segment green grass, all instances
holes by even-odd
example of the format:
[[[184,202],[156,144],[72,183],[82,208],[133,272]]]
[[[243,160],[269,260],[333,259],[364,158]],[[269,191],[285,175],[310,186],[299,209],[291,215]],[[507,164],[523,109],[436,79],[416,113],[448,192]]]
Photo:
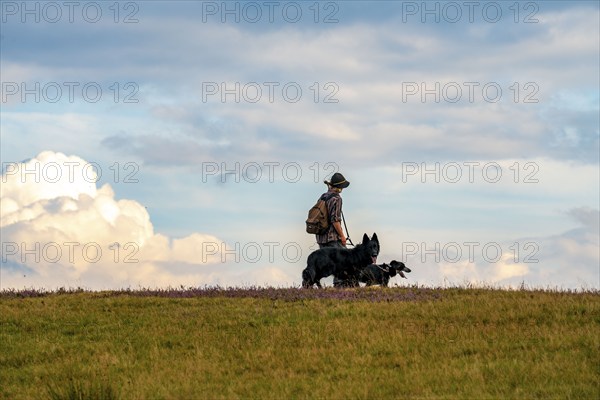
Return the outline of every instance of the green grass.
[[[427,399],[538,399],[598,399],[600,395],[600,296],[597,292],[511,291],[476,289],[439,289],[403,301],[401,295],[415,288],[362,289],[353,300],[332,298],[289,298],[272,293],[264,296],[197,295],[184,298],[133,293],[58,293],[34,297],[0,294],[0,398],[5,399],[234,399],[238,398],[269,399],[308,398],[356,399],[414,398]],[[370,293],[377,294],[375,302],[369,299]]]

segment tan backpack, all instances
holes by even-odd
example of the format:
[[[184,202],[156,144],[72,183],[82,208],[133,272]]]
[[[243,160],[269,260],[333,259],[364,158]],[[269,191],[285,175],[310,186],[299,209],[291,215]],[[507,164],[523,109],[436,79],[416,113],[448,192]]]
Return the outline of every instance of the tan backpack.
[[[326,232],[330,225],[329,217],[329,213],[327,205],[327,201],[332,197],[336,195],[335,193],[324,193],[319,199],[315,205],[310,209],[308,213],[308,217],[306,221],[306,232],[310,234],[322,234]]]

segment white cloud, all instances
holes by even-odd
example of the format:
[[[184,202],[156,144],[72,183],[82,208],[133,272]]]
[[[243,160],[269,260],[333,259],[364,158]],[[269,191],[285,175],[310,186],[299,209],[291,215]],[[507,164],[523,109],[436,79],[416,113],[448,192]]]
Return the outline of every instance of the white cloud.
[[[455,263],[447,262],[441,262],[439,265],[439,272],[443,280],[447,281],[451,284],[461,284],[465,282],[469,282],[474,283],[480,281],[480,274],[475,263],[468,260],[461,260]]]
[[[599,210],[586,207],[578,207],[562,213],[547,214],[545,218],[556,219],[564,214],[571,228],[555,235],[540,231],[536,235],[520,236],[514,233],[497,231],[492,227],[475,234],[470,229],[436,231],[432,226],[416,232],[412,227],[404,226],[401,232],[378,232],[382,238],[382,260],[401,259],[414,271],[408,276],[410,281],[429,285],[460,284],[495,285],[501,287],[518,287],[523,283],[528,287],[552,287],[576,289],[589,288],[600,289],[600,249]],[[525,225],[517,231],[525,232]]]
[[[171,239],[155,232],[147,210],[137,201],[126,199],[117,200],[109,184],[96,188],[96,175],[91,168],[85,175],[80,172],[89,163],[78,157],[47,151],[26,162],[7,165],[2,180],[0,226],[2,230],[2,287],[29,285],[39,286],[64,285],[68,282],[76,282],[89,287],[140,285],[165,286],[179,284],[195,285],[210,283],[204,280],[211,276],[205,267],[220,262],[220,240],[212,235],[195,233],[182,238]],[[187,271],[179,273],[173,271],[177,265],[188,265]],[[220,279],[227,281],[228,277],[226,271]],[[29,279],[21,279],[23,274]]]
[[[491,266],[491,282],[496,283],[500,283],[506,279],[519,278],[526,280],[530,270],[526,264],[515,262],[514,254],[508,253],[504,253],[500,258],[500,260]]]

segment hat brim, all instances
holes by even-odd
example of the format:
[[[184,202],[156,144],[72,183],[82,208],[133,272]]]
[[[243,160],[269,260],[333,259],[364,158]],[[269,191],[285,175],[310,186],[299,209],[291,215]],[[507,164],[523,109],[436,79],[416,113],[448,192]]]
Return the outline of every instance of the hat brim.
[[[350,182],[346,181],[345,181],[338,184],[333,184],[331,185],[337,188],[347,188],[350,184]]]

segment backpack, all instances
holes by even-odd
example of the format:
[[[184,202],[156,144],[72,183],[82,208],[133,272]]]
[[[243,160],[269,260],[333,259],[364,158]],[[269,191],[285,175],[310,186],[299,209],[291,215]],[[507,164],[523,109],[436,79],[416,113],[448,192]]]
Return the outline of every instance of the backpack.
[[[326,232],[330,225],[329,218],[329,213],[327,205],[327,201],[332,197],[336,195],[335,193],[329,194],[326,193],[322,195],[314,206],[310,209],[308,213],[308,217],[306,221],[306,232],[310,234],[322,234]]]

